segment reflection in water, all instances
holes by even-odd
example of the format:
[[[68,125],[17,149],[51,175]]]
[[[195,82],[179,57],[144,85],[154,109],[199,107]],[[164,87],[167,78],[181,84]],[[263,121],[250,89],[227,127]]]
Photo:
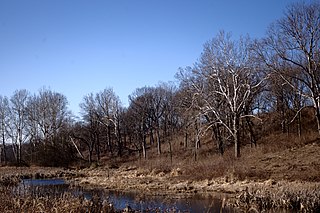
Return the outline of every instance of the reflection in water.
[[[88,200],[98,198],[101,200],[106,200],[114,205],[115,209],[121,210],[128,206],[135,210],[143,212],[161,212],[165,211],[188,212],[220,212],[222,204],[222,198],[204,198],[200,196],[194,196],[190,198],[182,198],[176,199],[165,196],[142,196],[137,193],[128,193],[112,191],[107,191],[100,189],[89,190],[78,187],[71,187],[62,179],[24,179],[15,191],[20,192],[27,192],[39,196],[53,196],[60,195],[65,192],[69,192],[76,196],[82,196]],[[229,208],[224,208],[223,212],[236,212],[230,208]]]

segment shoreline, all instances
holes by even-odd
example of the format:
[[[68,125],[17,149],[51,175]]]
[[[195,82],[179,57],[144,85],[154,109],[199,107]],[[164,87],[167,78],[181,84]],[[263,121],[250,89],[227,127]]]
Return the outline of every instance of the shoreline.
[[[174,169],[170,172],[165,173],[154,170],[151,171],[132,166],[127,167],[121,167],[117,169],[108,169],[107,167],[94,169],[85,169],[81,170],[83,176],[71,179],[71,183],[80,186],[90,188],[101,188],[106,190],[138,193],[148,196],[168,196],[178,198],[183,198],[195,196],[208,197],[219,197],[223,199],[226,205],[244,210],[254,209],[259,212],[263,210],[274,209],[282,209],[304,211],[320,211],[320,182],[277,180],[272,179],[266,180],[246,180],[242,181],[229,177],[224,177],[208,180],[188,180],[179,169]]]
[[[185,198],[198,196],[209,199],[213,197],[221,199],[226,205],[244,210],[254,209],[259,212],[263,210],[274,209],[282,209],[300,211],[311,211],[315,212],[320,210],[320,183],[318,182],[279,180],[270,179],[266,180],[238,180],[232,177],[232,175],[213,179],[195,180],[191,180],[190,177],[184,175],[180,168],[176,168],[166,173],[157,169],[152,170],[144,169],[134,166],[122,166],[118,168],[109,169],[108,166],[95,168],[87,168],[79,170],[72,170],[60,168],[54,168],[32,167],[27,168],[1,167],[0,184],[12,184],[16,183],[23,178],[63,178],[72,186],[78,186],[90,189],[97,188],[110,191],[115,191],[136,193],[140,196],[167,196],[171,198]]]

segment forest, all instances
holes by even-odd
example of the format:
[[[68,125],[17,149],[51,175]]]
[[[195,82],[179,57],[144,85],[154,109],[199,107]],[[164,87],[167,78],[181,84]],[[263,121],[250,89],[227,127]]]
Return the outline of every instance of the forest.
[[[106,161],[123,161],[134,160],[147,161],[152,158],[156,159],[164,156],[171,162],[184,152],[190,160],[197,161],[203,148],[214,154],[224,156],[227,150],[232,150],[234,159],[242,158],[242,148],[247,146],[256,147],[263,139],[276,134],[300,138],[310,134],[320,136],[320,3],[316,1],[310,3],[298,3],[290,5],[281,18],[270,24],[263,39],[257,39],[244,36],[233,38],[231,33],[222,30],[204,44],[198,59],[191,66],[179,68],[175,75],[176,81],[138,88],[130,94],[128,107],[123,106],[115,91],[111,87],[101,88],[101,92],[86,94],[80,104],[82,118],[76,119],[68,108],[68,101],[65,95],[44,87],[34,94],[24,89],[18,90],[10,97],[0,95],[0,133],[1,137],[0,158],[2,165],[18,165],[63,166],[67,167],[76,164],[99,164]]]

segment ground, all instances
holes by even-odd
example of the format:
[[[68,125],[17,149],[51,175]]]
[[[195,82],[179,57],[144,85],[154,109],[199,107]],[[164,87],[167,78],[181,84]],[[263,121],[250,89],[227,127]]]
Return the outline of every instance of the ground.
[[[14,177],[26,177],[39,178],[62,177],[69,179],[70,183],[87,187],[97,187],[110,190],[133,191],[148,195],[167,195],[177,197],[192,196],[196,194],[215,196],[215,194],[224,195],[229,202],[239,207],[246,208],[253,205],[259,211],[263,209],[276,207],[315,210],[320,210],[320,139],[313,139],[299,140],[299,143],[293,141],[287,142],[283,146],[283,141],[289,139],[281,137],[267,145],[260,145],[256,147],[246,146],[242,148],[242,157],[238,159],[232,157],[232,148],[223,156],[216,154],[200,153],[197,162],[190,158],[183,160],[182,154],[171,162],[167,157],[121,163],[115,165],[106,163],[95,167],[77,169],[76,167],[72,169],[31,167],[26,168],[6,167],[0,167],[1,181],[5,183]]]
[[[259,206],[259,209],[277,207],[303,209],[308,203],[319,208],[320,192],[320,142],[314,141],[315,142],[296,145],[293,147],[284,148],[277,151],[265,151],[265,147],[255,147],[257,148],[245,147],[243,153],[247,154],[240,159],[233,159],[231,160],[227,157],[217,157],[212,159],[217,162],[226,161],[230,161],[231,167],[223,167],[223,172],[219,171],[219,175],[209,175],[211,172],[203,172],[203,179],[199,174],[195,174],[191,171],[194,169],[196,173],[200,170],[195,165],[187,167],[182,165],[179,167],[176,165],[170,169],[149,168],[145,166],[141,166],[126,164],[122,165],[118,168],[110,168],[110,166],[103,166],[96,168],[87,168],[80,171],[84,176],[73,179],[76,184],[89,187],[102,187],[110,190],[133,191],[151,195],[190,196],[197,194],[207,195],[224,194],[229,201],[235,205],[243,208],[250,205]],[[208,164],[208,161],[199,162],[200,167]],[[266,202],[260,202],[259,199],[266,200]],[[221,170],[221,166],[216,168]]]

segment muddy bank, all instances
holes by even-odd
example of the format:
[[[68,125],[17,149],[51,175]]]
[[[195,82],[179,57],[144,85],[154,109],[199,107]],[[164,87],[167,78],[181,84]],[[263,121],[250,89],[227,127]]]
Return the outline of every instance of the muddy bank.
[[[140,168],[127,166],[116,169],[110,169],[106,167],[95,169],[87,169],[81,170],[82,177],[73,178],[72,183],[86,187],[98,187],[110,190],[138,192],[145,195],[150,195],[178,197],[184,197],[193,196],[197,194],[204,196],[224,195],[226,200],[226,204],[234,206],[246,210],[253,209],[257,211],[261,211],[265,209],[288,209],[312,211],[318,211],[320,207],[320,183],[316,182],[294,181],[277,181],[272,179],[263,181],[239,181],[231,176],[214,179],[196,180],[188,180],[183,176],[183,172],[178,168],[166,173],[162,171],[142,169]]]

